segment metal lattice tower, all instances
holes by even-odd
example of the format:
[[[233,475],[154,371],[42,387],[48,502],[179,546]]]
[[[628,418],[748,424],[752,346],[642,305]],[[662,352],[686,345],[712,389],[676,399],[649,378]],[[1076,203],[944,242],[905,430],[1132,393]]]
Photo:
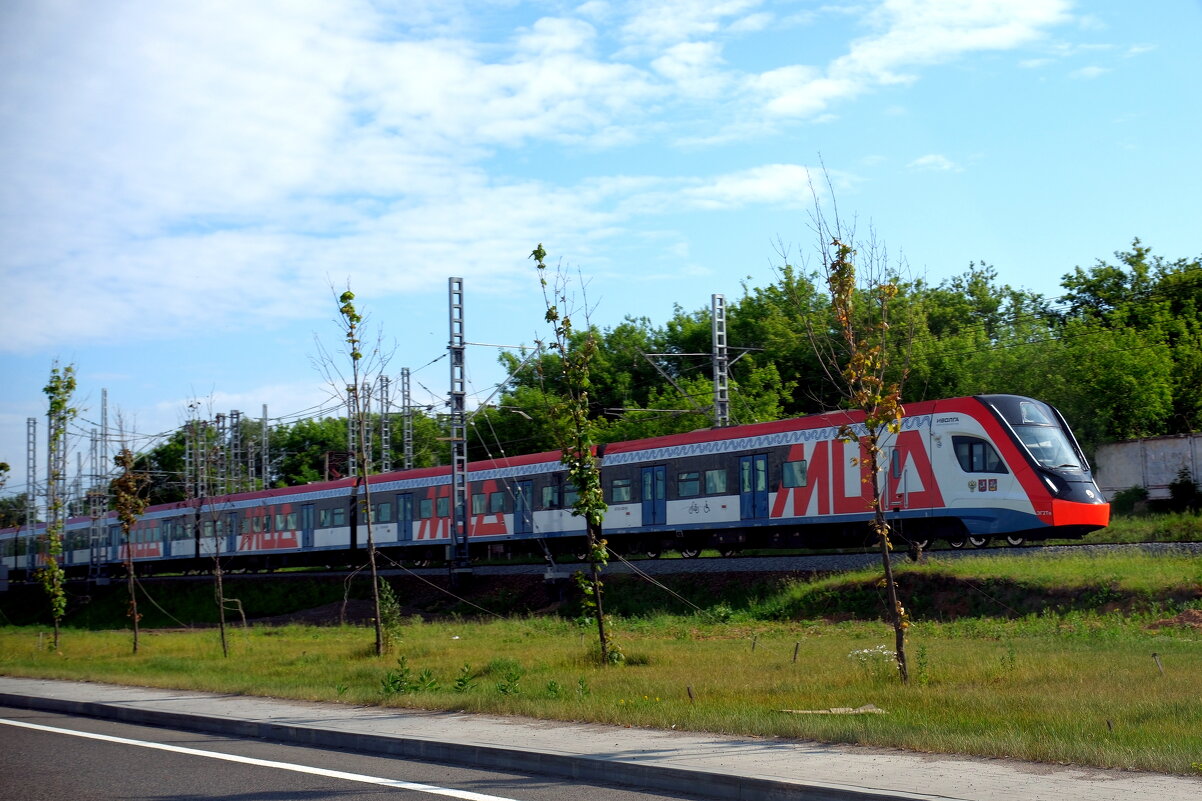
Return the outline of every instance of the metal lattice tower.
[[[65,531],[67,496],[67,434],[64,418],[48,413],[48,456],[46,493],[47,501],[47,529],[57,528],[61,535]]]
[[[215,495],[224,495],[228,493],[228,470],[226,445],[228,440],[227,415],[218,412],[214,421],[215,437],[210,446],[211,459],[214,475]]]
[[[93,428],[90,435],[90,443],[91,479],[87,493],[87,514],[90,519],[89,540],[89,576],[98,574],[104,532],[102,518],[104,514],[106,492],[104,487],[105,467],[102,460],[102,447],[100,433],[97,429]]]
[[[268,409],[267,404],[262,404],[261,423],[261,489],[266,489],[268,485],[269,467],[269,440]]]
[[[347,467],[348,475],[357,475],[358,467],[357,449],[358,435],[357,394],[358,388],[350,383],[347,388]]]
[[[408,470],[413,468],[413,408],[411,403],[410,386],[410,368],[403,368],[401,372],[402,413],[403,417],[403,443],[404,469]]]
[[[229,440],[226,463],[228,480],[227,485],[230,492],[238,492],[243,490],[243,482],[241,474],[243,464],[242,413],[238,410],[230,410],[229,415]]]
[[[385,473],[391,472],[392,468],[390,379],[385,375],[381,375],[379,379],[380,427],[381,450],[380,472]]]
[[[729,410],[729,364],[727,350],[726,307],[724,295],[714,293],[711,300],[711,311],[713,354],[714,418],[716,428],[730,425]]]
[[[467,496],[467,478],[465,362],[465,338],[464,331],[463,278],[451,277],[449,281],[450,340],[449,345],[450,367],[450,429],[452,470],[451,523],[452,558],[450,562],[452,573],[470,571],[466,510]]]
[[[37,419],[31,416],[27,421],[27,482],[25,522],[27,531],[31,532],[35,529],[37,518],[37,440]],[[29,547],[26,552],[28,569],[32,569],[35,564],[35,548]]]

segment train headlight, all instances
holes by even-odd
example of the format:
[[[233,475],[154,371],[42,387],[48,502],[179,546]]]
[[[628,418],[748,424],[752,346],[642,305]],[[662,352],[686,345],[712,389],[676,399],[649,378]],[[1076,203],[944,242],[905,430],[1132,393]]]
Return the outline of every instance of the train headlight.
[[[1051,477],[1045,475],[1043,477],[1045,482],[1049,487],[1053,495],[1058,495],[1060,491],[1057,485]]]

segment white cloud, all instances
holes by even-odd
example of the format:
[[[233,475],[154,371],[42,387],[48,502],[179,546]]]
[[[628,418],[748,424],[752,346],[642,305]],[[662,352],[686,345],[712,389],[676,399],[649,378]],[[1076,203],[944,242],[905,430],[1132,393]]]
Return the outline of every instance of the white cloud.
[[[730,84],[731,78],[722,71],[721,46],[715,43],[682,43],[669,48],[664,55],[651,63],[655,71],[674,82],[684,95],[696,97],[712,97],[718,95]]]
[[[794,64],[765,72],[748,80],[748,86],[761,97],[764,110],[771,115],[787,117],[807,117],[821,114],[834,102],[853,98],[878,86],[911,83],[917,79],[916,68],[945,62],[972,52],[1015,49],[1042,38],[1048,29],[1069,21],[1067,0],[973,0],[948,4],[939,0],[886,0],[864,17],[875,32],[851,42],[848,52],[832,61],[825,69]]]
[[[765,204],[775,206],[804,206],[811,203],[810,169],[802,165],[790,164],[768,164],[736,172],[721,175],[697,185],[684,189],[680,194],[684,200],[700,208],[712,210],[739,207],[751,204]]]
[[[762,4],[760,0],[645,0],[636,4],[637,10],[622,28],[622,35],[635,52],[654,52],[666,47],[702,36],[712,36],[722,30],[724,21],[733,17],[737,24],[746,25],[750,11]]]
[[[927,154],[912,161],[907,167],[918,170],[946,172],[958,172],[963,171],[961,167],[943,155],[937,154]]]
[[[1090,66],[1078,69],[1070,73],[1070,77],[1078,79],[1093,80],[1112,71],[1108,68],[1097,66]]]

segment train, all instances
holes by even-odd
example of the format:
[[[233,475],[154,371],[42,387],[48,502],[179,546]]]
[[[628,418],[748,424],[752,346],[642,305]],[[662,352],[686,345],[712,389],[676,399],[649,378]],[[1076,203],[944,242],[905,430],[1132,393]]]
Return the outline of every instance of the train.
[[[866,434],[861,413],[839,411],[770,422],[739,425],[595,446],[607,508],[601,530],[610,548],[620,553],[656,555],[672,549],[689,558],[711,548],[729,556],[745,549],[856,548],[870,544],[872,481],[879,487],[896,544],[918,549],[942,540],[953,547],[984,546],[997,537],[1013,545],[1055,538],[1078,538],[1109,524],[1109,507],[1065,418],[1050,404],[1020,395],[990,394],[907,404],[898,432],[882,436],[883,456],[876,477],[867,475],[862,438]],[[587,551],[584,519],[573,512],[576,495],[557,451],[470,462],[466,467],[465,541],[452,542],[452,477],[449,465],[370,475],[366,488],[347,478],[148,507],[125,537],[113,511],[100,518],[73,518],[66,523],[62,564],[69,575],[120,575],[128,558],[144,574],[209,570],[216,556],[227,569],[252,571],[311,566],[348,566],[364,564],[369,516],[377,552],[398,564],[426,565],[451,558],[506,558],[533,554],[563,562]],[[0,531],[0,560],[12,580],[27,579],[40,564],[44,524]]]

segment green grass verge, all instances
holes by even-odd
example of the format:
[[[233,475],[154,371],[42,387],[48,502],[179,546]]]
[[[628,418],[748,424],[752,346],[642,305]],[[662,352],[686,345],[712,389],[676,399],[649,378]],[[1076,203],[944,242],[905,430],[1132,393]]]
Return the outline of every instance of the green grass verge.
[[[624,666],[599,667],[594,660],[594,630],[558,616],[426,623],[413,619],[400,629],[394,654],[374,657],[370,628],[239,628],[231,633],[232,654],[223,660],[214,630],[144,632],[141,654],[132,655],[130,632],[66,630],[60,654],[46,651],[45,628],[0,628],[0,673],[364,704],[522,715],[542,718],[816,740],[1196,775],[1202,749],[1202,631],[1182,626],[1152,627],[1153,620],[1170,612],[1202,608],[1202,559],[1135,555],[1036,560],[1021,556],[939,561],[900,570],[902,586],[937,588],[949,597],[906,602],[947,611],[958,592],[1018,603],[1002,591],[1077,601],[1023,612],[919,618],[910,629],[910,686],[899,685],[889,654],[881,654],[892,635],[881,622],[824,620],[813,610],[827,603],[844,615],[861,603],[880,609],[872,572],[771,589],[765,584],[741,600],[712,598],[708,615],[646,614],[617,618],[612,627],[628,659]],[[887,714],[794,714],[785,710],[816,710],[874,704]],[[1094,599],[1095,608],[1081,608],[1080,598]]]

